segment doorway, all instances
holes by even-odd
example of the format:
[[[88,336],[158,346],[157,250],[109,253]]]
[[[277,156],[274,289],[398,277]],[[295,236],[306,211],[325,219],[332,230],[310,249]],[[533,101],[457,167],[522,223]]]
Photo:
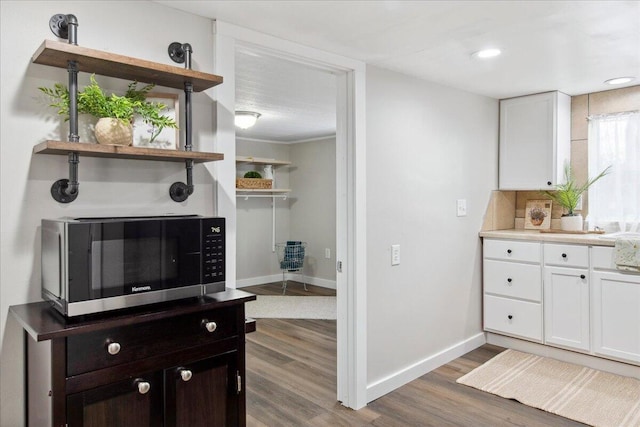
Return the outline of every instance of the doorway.
[[[271,55],[334,73],[337,82],[336,99],[336,242],[337,338],[337,400],[351,408],[357,409],[366,406],[366,215],[365,101],[365,68],[364,63],[317,50],[217,21],[215,25],[214,37],[216,73],[234,76],[235,52],[238,47],[246,47],[267,53]],[[230,153],[235,153],[235,132],[232,115],[235,108],[235,94],[232,87],[222,85],[217,93],[217,129],[218,147]],[[219,165],[218,174],[218,211],[223,215],[229,215],[230,221],[235,227],[235,166]],[[228,252],[235,255],[235,242],[228,246]]]

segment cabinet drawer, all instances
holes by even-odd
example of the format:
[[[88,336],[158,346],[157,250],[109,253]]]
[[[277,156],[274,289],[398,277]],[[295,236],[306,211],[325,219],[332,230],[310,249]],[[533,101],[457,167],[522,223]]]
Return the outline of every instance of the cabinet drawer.
[[[541,259],[541,251],[539,242],[526,242],[505,240],[485,239],[483,247],[484,258],[489,258],[501,260],[519,261],[536,263],[540,263]]]
[[[169,353],[231,337],[238,334],[238,323],[236,317],[237,307],[229,307],[186,315],[117,328],[107,329],[81,335],[67,337],[67,375],[70,376],[134,361],[139,360],[162,353]],[[115,354],[109,354],[109,345],[118,343],[119,351]],[[206,322],[215,322],[215,329],[211,333],[206,327]],[[214,325],[209,324],[210,329]]]
[[[588,246],[576,245],[554,244],[545,243],[543,246],[544,260],[545,265],[550,265],[570,267],[577,267],[588,268],[589,264],[589,250]]]
[[[486,330],[492,331],[529,339],[542,343],[542,311],[541,304],[516,300],[507,298],[485,295],[484,300],[484,326]]]
[[[484,260],[484,292],[510,297],[525,299],[540,302],[542,285],[541,276],[541,267],[538,265],[530,264],[512,263],[493,260]]]

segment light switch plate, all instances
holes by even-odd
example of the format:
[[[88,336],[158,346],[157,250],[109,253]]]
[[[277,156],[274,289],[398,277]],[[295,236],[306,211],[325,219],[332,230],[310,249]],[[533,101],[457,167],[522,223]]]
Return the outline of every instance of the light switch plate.
[[[467,208],[466,199],[459,199],[456,201],[457,209],[457,216],[459,217],[466,216],[467,214]]]
[[[395,245],[391,245],[391,265],[399,265],[400,263],[400,246],[401,245],[397,244]]]

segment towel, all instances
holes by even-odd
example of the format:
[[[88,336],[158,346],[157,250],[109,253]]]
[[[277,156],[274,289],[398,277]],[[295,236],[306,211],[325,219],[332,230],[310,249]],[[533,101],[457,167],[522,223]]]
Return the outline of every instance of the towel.
[[[617,269],[631,271],[640,272],[640,239],[630,238],[619,238],[615,240],[614,260]]]

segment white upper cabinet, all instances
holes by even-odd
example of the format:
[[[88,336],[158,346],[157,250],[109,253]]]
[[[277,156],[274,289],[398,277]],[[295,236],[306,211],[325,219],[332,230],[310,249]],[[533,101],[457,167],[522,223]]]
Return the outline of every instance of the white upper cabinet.
[[[570,137],[571,99],[568,95],[556,91],[501,100],[500,105],[499,185],[500,190],[528,190],[551,189],[555,185],[563,182],[564,164],[570,160]]]

